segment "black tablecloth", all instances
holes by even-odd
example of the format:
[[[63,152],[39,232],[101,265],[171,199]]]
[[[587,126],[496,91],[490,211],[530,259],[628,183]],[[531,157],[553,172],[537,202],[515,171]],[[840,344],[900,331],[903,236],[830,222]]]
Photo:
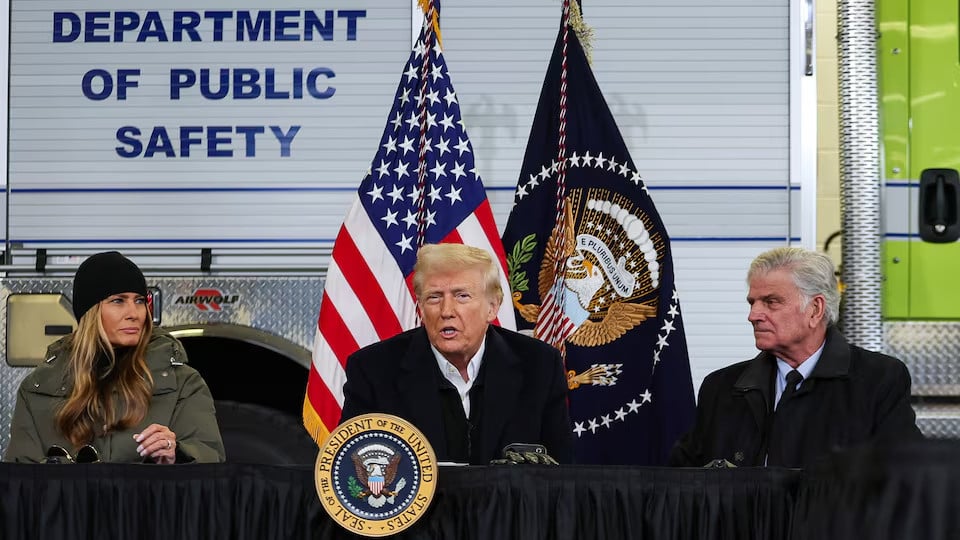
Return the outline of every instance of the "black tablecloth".
[[[960,441],[929,441],[915,444],[855,449],[836,455],[819,466],[811,467],[798,486],[795,522],[792,538],[799,540],[845,540],[853,538],[876,540],[960,540]]]
[[[784,469],[676,470],[655,468],[503,466],[495,467],[442,468],[433,505],[419,522],[402,534],[402,538],[551,539],[625,538],[634,539],[783,539],[789,527],[799,472]],[[33,465],[1,464],[0,473],[0,535],[3,539],[110,538],[182,540],[190,538],[270,539],[277,538],[352,538],[328,519],[315,492],[312,468],[229,464],[170,466],[100,464],[88,465]]]
[[[442,468],[433,505],[401,538],[486,539],[764,539],[826,540],[832,538],[958,540],[960,531],[960,442],[930,442],[907,448],[848,452],[806,472],[779,468],[683,469],[574,466],[518,466]],[[77,465],[38,465],[0,464],[0,536],[3,540],[76,538],[115,539],[301,539],[354,538],[327,518],[316,495],[312,468],[233,464],[168,466],[99,464]]]

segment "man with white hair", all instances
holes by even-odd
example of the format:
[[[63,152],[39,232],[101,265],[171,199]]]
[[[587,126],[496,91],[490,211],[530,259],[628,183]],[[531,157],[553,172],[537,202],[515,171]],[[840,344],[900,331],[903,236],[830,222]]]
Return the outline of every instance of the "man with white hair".
[[[737,466],[771,465],[803,468],[832,450],[870,442],[921,439],[910,400],[911,379],[905,365],[898,359],[849,344],[836,327],[840,297],[833,264],[827,255],[798,248],[781,247],[762,253],[752,262],[748,274],[750,312],[748,318],[753,327],[756,346],[761,352],[754,358],[719,370],[708,375],[701,386],[695,428],[677,443],[670,458],[674,466],[702,466],[715,459],[724,459]]]

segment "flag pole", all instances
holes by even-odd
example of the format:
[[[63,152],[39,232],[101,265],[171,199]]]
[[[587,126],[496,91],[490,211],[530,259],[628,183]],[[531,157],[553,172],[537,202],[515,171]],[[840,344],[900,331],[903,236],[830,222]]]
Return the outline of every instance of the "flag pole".
[[[427,126],[427,90],[431,67],[431,58],[435,43],[439,41],[439,14],[434,0],[420,0],[419,5],[424,10],[427,23],[425,27],[423,49],[423,60],[420,70],[420,85],[418,109],[419,134],[418,149],[419,160],[418,167],[418,179],[416,195],[417,201],[417,248],[422,247],[424,241],[426,225],[425,215],[426,211],[425,199],[427,187]]]
[[[566,241],[567,214],[565,210],[566,190],[566,124],[567,102],[567,54],[570,12],[570,0],[563,0],[561,25],[562,39],[562,53],[560,81],[559,131],[557,161],[557,180],[553,236],[556,240],[554,247],[554,281],[551,288],[553,292],[551,298],[542,309],[535,328],[535,335],[560,350],[562,355],[565,354],[566,333],[562,331],[563,323],[558,314],[563,309],[564,281],[567,258],[565,253],[568,248]]]

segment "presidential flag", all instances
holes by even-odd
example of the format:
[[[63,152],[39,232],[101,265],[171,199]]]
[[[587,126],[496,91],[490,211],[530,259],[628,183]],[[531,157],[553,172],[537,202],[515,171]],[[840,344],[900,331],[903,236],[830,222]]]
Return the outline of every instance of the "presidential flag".
[[[516,311],[518,327],[564,350],[577,463],[665,465],[671,446],[692,424],[695,407],[691,376],[668,235],[597,84],[575,32],[567,26],[566,12],[547,72],[527,146],[513,206],[503,237],[510,274],[511,298]]]
[[[503,286],[507,290],[505,256],[483,184],[475,168],[473,150],[462,121],[460,107],[442,52],[439,36],[439,3],[420,1],[426,14],[420,36],[404,69],[377,152],[336,239],[320,305],[317,332],[303,410],[304,425],[319,444],[338,423],[343,402],[344,368],[348,355],[361,348],[419,325],[412,285],[412,272],[419,246],[430,243],[463,243],[487,249],[500,261]],[[511,329],[515,327],[513,309],[504,301],[496,323]]]

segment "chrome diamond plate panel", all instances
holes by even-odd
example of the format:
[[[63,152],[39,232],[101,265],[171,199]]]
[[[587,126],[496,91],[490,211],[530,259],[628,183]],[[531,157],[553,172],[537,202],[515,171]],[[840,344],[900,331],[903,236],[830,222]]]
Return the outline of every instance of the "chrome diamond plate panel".
[[[316,330],[317,317],[322,293],[323,279],[318,277],[250,277],[211,278],[172,278],[148,279],[148,284],[159,287],[163,294],[162,325],[167,327],[191,324],[205,324],[228,323],[251,327],[279,336],[306,349],[312,349]],[[205,289],[219,291],[221,295],[235,301],[228,303],[218,303],[219,309],[214,309],[211,302],[203,302],[196,293]]]
[[[837,3],[837,44],[839,71],[838,81],[840,122],[839,142],[841,191],[843,281],[846,285],[842,310],[844,332],[850,342],[871,350],[877,350],[883,346],[883,327],[881,321],[881,223],[880,154],[876,73],[876,29],[874,0],[849,0]]]
[[[924,396],[960,396],[960,323],[938,322],[897,322],[885,324],[886,343],[885,352],[904,361],[910,371],[913,382],[912,394]]]
[[[228,277],[147,277],[148,286],[160,288],[162,298],[161,325],[165,327],[192,325],[232,324],[253,328],[278,337],[307,351],[312,349],[323,283],[322,276]],[[69,297],[72,292],[72,280],[60,278],[7,278],[0,281],[0,371],[0,453],[5,449],[9,440],[9,425],[14,409],[17,389],[30,370],[26,368],[13,368],[6,364],[6,302],[10,294],[27,293],[63,293]]]
[[[960,405],[931,405],[919,404],[914,406],[917,416],[917,425],[927,438],[943,438],[960,439]]]
[[[31,370],[27,368],[13,368],[6,363],[7,300],[11,294],[24,293],[52,293],[65,292],[69,293],[72,289],[72,281],[60,279],[20,280],[9,280],[3,279],[0,288],[0,346],[0,354],[3,360],[0,365],[0,409],[0,452],[5,451],[9,438],[9,427],[16,401],[16,393],[20,384]]]

